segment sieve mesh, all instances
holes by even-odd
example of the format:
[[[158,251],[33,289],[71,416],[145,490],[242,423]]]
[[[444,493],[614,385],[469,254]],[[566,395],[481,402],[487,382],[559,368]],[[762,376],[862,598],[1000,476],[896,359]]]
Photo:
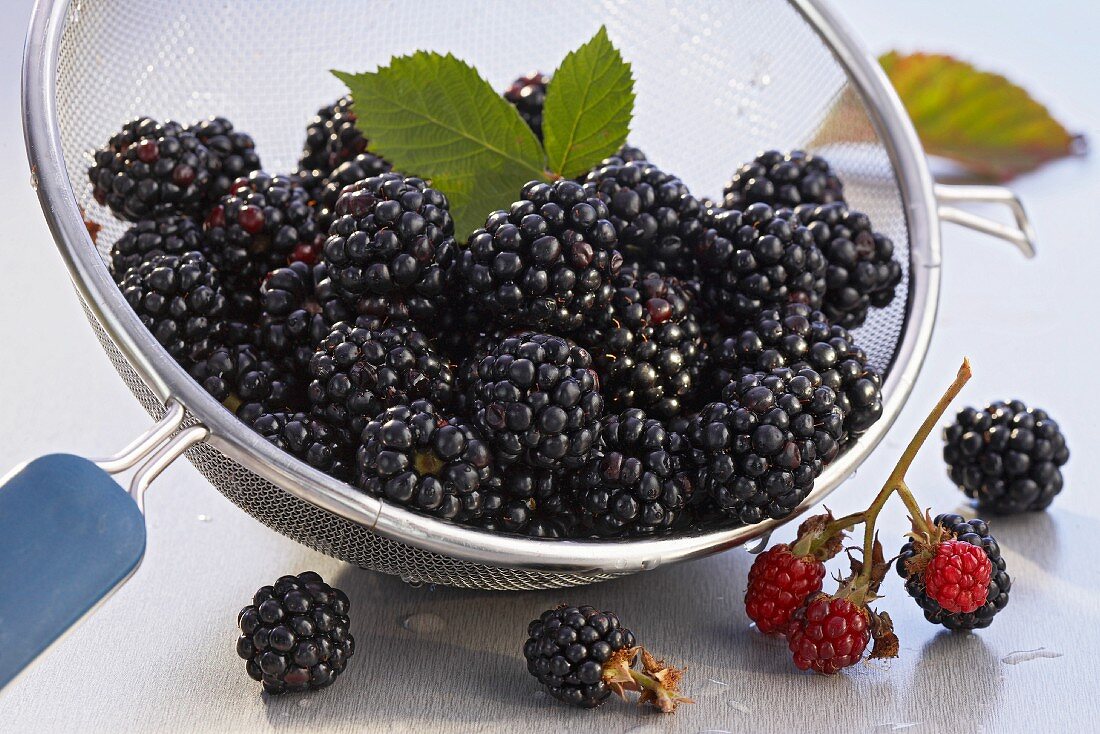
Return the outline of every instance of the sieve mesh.
[[[873,314],[855,334],[875,365],[889,371],[913,305],[909,293],[910,242],[903,199],[887,148],[873,135],[860,144],[839,142],[872,129],[865,111],[858,107],[837,126],[821,129],[831,108],[851,88],[846,72],[804,17],[783,0],[744,0],[677,4],[655,0],[605,0],[601,2],[420,4],[329,0],[325,3],[269,2],[263,4],[150,0],[139,5],[98,0],[72,0],[60,38],[56,82],[56,113],[65,165],[79,205],[103,228],[97,241],[101,256],[126,228],[91,198],[86,172],[93,151],[125,121],[142,115],[186,121],[215,114],[224,115],[255,137],[267,171],[293,171],[309,116],[344,92],[326,69],[366,70],[421,47],[452,52],[474,64],[497,89],[528,69],[552,70],[564,54],[587,39],[602,23],[633,67],[638,98],[630,141],[663,167],[680,175],[697,195],[716,197],[733,169],[763,148],[804,146],[827,155],[847,184],[850,203],[869,214],[877,229],[894,240],[904,273],[894,304]],[[190,460],[227,498],[265,524],[303,544],[362,567],[398,575],[409,581],[494,589],[552,588],[586,583],[617,575],[604,570],[568,573],[491,566],[454,559],[391,540],[306,501],[256,475],[211,446],[203,443],[187,452]],[[89,322],[120,376],[150,414],[159,419],[165,409],[82,300]]]

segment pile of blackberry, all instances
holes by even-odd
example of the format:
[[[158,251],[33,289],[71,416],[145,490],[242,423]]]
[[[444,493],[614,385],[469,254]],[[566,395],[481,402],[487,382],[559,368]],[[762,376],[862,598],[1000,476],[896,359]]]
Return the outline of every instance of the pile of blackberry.
[[[826,160],[803,152],[766,153],[735,172],[720,205],[694,196],[686,183],[628,144],[575,180],[531,181],[469,236],[455,231],[447,195],[430,182],[393,169],[359,130],[350,97],[321,108],[308,125],[297,171],[265,172],[251,136],[220,116],[187,125],[141,118],[128,123],[94,154],[89,176],[94,200],[130,224],[107,254],[112,275],[137,315],[172,357],[212,396],[263,438],[309,465],[388,503],[487,531],[543,538],[616,538],[649,536],[786,518],[807,495],[824,469],[882,415],[882,375],[851,330],[891,302],[903,274],[890,242],[844,200],[844,187]],[[537,73],[517,79],[504,95],[539,136],[549,77]],[[1028,480],[1042,485],[1028,507],[1049,501],[1058,450]],[[602,697],[580,674],[562,677],[563,695]],[[1031,416],[1036,442],[1030,458],[1045,461],[1043,416]],[[957,482],[977,486],[978,470],[960,465]],[[960,462],[973,440],[954,438]],[[985,500],[1001,487],[982,478]],[[261,660],[261,678],[279,687]]]

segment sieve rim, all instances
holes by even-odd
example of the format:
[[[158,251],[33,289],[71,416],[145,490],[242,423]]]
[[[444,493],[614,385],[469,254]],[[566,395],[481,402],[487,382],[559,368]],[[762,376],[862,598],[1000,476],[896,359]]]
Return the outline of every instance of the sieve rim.
[[[851,32],[821,0],[788,0],[834,54],[861,98],[890,160],[905,209],[910,245],[910,277],[905,329],[885,378],[883,416],[869,432],[824,471],[812,492],[789,517],[748,526],[657,539],[617,540],[548,540],[505,535],[457,525],[386,503],[310,467],[250,430],[196,383],[164,350],[127,305],[91,241],[65,167],[56,107],[57,68],[60,42],[67,22],[70,0],[39,0],[34,7],[24,53],[22,95],[24,132],[32,176],[47,222],[77,291],[120,352],[162,404],[173,398],[209,430],[208,444],[249,471],[294,496],[392,540],[426,551],[473,563],[530,570],[590,574],[624,574],[722,551],[765,535],[815,505],[849,477],[885,436],[906,402],[927,352],[937,309],[940,280],[940,235],[932,181],[921,146],[899,99],[877,64],[865,53]]]

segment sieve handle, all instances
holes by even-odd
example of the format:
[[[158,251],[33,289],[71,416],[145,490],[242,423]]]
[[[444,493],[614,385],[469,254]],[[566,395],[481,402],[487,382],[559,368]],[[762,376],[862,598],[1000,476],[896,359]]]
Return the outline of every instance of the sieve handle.
[[[1016,194],[1009,189],[999,186],[960,185],[935,184],[934,190],[938,203],[939,218],[1012,242],[1028,258],[1035,257],[1035,233],[1021,201]],[[1014,216],[1015,228],[950,205],[958,203],[998,203],[1008,206]]]

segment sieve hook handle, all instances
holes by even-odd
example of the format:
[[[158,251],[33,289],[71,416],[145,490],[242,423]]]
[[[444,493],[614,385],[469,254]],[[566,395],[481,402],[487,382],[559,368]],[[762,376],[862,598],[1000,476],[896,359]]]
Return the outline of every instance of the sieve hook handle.
[[[117,454],[97,461],[69,454],[47,454],[15,468],[0,481],[0,588],[7,590],[0,594],[0,690],[102,603],[136,571],[144,555],[146,543],[143,496],[151,481],[185,450],[205,438],[208,430],[198,425],[179,430],[186,413],[178,403],[170,402],[165,417]],[[137,466],[128,489],[122,488],[111,475]]]
[[[1006,187],[996,186],[935,184],[934,191],[938,204],[938,213],[940,218],[1005,240],[1013,244],[1028,258],[1036,256],[1035,244],[1036,236],[1022,203],[1016,194]],[[1006,205],[1014,215],[1015,227],[1007,225],[950,205],[967,203],[997,203]]]

